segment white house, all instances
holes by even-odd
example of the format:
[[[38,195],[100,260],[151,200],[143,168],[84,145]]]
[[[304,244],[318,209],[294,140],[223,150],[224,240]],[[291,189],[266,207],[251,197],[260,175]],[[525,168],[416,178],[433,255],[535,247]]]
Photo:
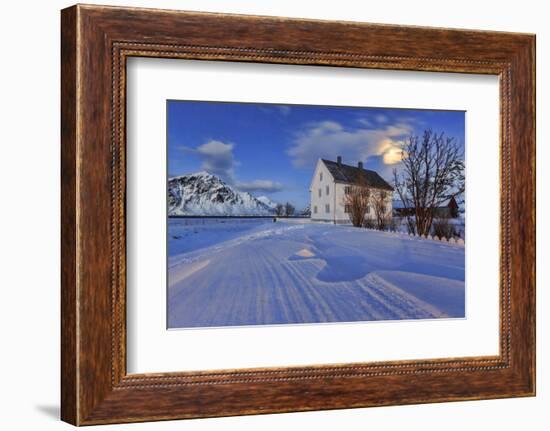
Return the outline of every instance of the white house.
[[[392,197],[393,189],[377,172],[363,168],[363,163],[359,161],[357,167],[348,165],[342,163],[342,159],[339,155],[336,162],[323,159],[318,159],[310,187],[311,205],[311,220],[328,221],[335,223],[350,223],[349,209],[345,202],[345,197],[355,182],[358,174],[362,172],[367,185],[370,189],[373,197],[376,193],[385,195],[386,202],[385,209],[388,217],[392,216]],[[368,205],[366,218],[374,218],[374,212],[372,205]]]

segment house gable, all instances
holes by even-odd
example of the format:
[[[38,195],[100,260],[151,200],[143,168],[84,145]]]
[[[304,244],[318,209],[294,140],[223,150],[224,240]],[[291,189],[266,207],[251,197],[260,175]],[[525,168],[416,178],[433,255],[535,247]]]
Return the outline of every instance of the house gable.
[[[323,162],[322,159],[318,159],[310,184],[309,190],[312,192],[314,187],[318,186],[319,182],[324,183],[329,181],[334,184],[335,180],[330,170],[326,166]],[[323,175],[323,179],[321,182],[318,175],[322,173]]]
[[[336,204],[335,198],[336,184],[332,175],[323,162],[319,158],[310,185],[310,199],[311,216],[313,219],[326,220],[334,220],[334,211]]]

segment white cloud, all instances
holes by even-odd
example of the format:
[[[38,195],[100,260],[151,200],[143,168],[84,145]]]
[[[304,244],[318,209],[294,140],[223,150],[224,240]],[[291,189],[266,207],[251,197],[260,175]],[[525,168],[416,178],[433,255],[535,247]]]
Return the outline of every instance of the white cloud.
[[[258,179],[250,182],[237,182],[236,186],[239,190],[254,193],[254,192],[265,193],[271,193],[283,190],[284,186],[280,183],[269,180]]]
[[[238,164],[235,159],[233,153],[233,149],[234,145],[230,143],[225,143],[218,140],[211,140],[194,149],[186,147],[182,147],[182,150],[196,154],[202,160],[201,168],[208,172],[219,176],[229,182],[233,182],[234,176],[234,167]]]
[[[235,170],[240,164],[235,158],[233,152],[234,144],[230,143],[226,143],[219,140],[211,140],[195,148],[185,147],[180,147],[181,150],[191,153],[197,156],[201,159],[201,169],[202,169],[221,178],[229,184],[234,186],[242,191],[253,192],[271,193],[283,190],[284,186],[280,183],[269,180],[263,179],[254,180],[249,182],[242,182],[238,181],[235,174]]]
[[[281,114],[285,116],[290,114],[291,112],[291,107],[286,105],[277,105],[277,108]]]
[[[382,114],[377,114],[375,117],[376,121],[379,123],[386,123],[388,121],[388,117],[386,115]]]
[[[367,118],[361,118],[357,119],[357,122],[363,126],[367,128],[372,128],[373,126],[373,125],[372,121]]]
[[[282,105],[260,104],[258,106],[261,111],[267,114],[280,114],[284,116],[285,116],[289,115],[292,111],[292,107],[288,105]]]
[[[343,157],[344,163],[353,164],[360,160],[364,161],[371,156],[382,156],[385,164],[394,164],[399,162],[403,139],[413,131],[412,125],[407,123],[401,123],[390,125],[382,125],[375,128],[345,128],[339,123],[332,121],[325,121],[307,125],[305,129],[298,133],[292,145],[287,151],[295,167],[313,167],[318,158],[324,158],[335,160],[339,154]]]

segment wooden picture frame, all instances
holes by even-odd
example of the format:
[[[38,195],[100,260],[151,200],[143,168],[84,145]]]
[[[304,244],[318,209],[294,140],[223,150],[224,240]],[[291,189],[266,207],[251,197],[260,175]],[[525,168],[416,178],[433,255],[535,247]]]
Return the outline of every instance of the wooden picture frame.
[[[75,425],[82,425],[406,404],[526,396],[535,395],[535,35],[262,17],[79,5],[62,10],[61,42],[62,56],[62,135],[62,234],[61,419]],[[146,374],[126,374],[125,267],[125,124],[126,59],[132,56],[351,67],[381,69],[491,74],[500,76],[501,196],[500,239],[500,354],[496,356],[276,368]]]

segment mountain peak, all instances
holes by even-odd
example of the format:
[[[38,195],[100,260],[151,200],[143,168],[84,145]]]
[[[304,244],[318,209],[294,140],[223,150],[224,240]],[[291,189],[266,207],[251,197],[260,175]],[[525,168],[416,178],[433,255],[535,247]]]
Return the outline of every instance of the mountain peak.
[[[168,215],[234,216],[263,215],[269,215],[273,213],[272,208],[267,204],[247,193],[235,190],[218,177],[205,171],[175,177],[168,179]]]
[[[204,177],[215,177],[214,175],[204,170],[202,171],[201,171],[190,174],[191,176]]]
[[[202,171],[194,172],[181,175],[173,176],[174,177],[169,177],[169,181],[172,180],[183,178],[197,177],[204,178],[214,178],[220,181],[222,181],[220,178],[204,170]]]

